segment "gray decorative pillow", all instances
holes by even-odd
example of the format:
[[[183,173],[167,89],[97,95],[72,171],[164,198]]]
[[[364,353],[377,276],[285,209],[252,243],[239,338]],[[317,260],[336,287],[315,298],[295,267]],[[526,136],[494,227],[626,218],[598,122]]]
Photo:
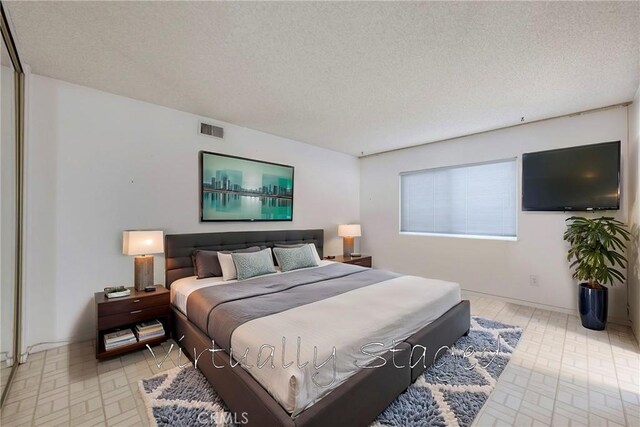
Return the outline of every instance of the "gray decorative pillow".
[[[257,276],[276,272],[272,258],[271,250],[268,248],[258,252],[248,253],[232,253],[231,255],[237,271],[237,279],[242,280]]]
[[[257,252],[265,248],[266,247],[258,246],[247,247],[249,248],[238,249],[234,250],[220,251],[220,253],[228,254],[237,253],[242,253]]]
[[[192,255],[192,259],[194,267],[194,271],[197,279],[201,279],[211,277],[218,277],[222,276],[222,271],[220,263],[218,259],[218,251],[199,250],[195,250]]]
[[[297,244],[275,244],[274,247],[281,248],[298,248],[307,245],[310,247],[313,253],[316,260],[317,265],[319,265],[321,261],[320,257],[317,250],[316,245],[313,243],[301,243]],[[277,263],[277,258],[276,261]]]
[[[237,278],[237,272],[233,260],[231,256],[232,253],[242,253],[257,252],[261,250],[261,248],[257,246],[253,246],[248,248],[231,251],[218,251],[218,260],[220,264],[222,272],[222,276],[224,281],[232,280]]]
[[[309,245],[305,245],[297,248],[279,248],[277,247],[273,249],[277,260],[280,267],[283,272],[309,267],[314,267],[318,265],[313,252]]]

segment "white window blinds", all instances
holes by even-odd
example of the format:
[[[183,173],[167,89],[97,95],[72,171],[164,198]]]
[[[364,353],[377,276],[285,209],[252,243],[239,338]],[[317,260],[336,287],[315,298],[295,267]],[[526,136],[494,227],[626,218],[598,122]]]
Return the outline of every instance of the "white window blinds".
[[[401,174],[400,232],[407,232],[481,236],[516,237],[516,158],[495,162],[442,168],[411,172]]]

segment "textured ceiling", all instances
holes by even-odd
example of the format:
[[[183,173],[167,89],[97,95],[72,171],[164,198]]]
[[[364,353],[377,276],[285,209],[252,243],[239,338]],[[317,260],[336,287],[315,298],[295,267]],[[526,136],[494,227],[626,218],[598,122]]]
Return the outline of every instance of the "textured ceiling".
[[[640,79],[640,3],[446,2],[397,3],[235,2],[7,2],[7,7],[23,62],[29,64],[33,72],[356,155],[360,155],[439,140],[519,123],[522,116],[531,121],[632,100]]]

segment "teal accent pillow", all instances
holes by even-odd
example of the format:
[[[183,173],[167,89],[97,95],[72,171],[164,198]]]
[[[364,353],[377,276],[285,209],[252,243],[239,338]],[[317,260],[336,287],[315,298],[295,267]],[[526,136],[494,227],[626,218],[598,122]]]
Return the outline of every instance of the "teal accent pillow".
[[[271,250],[268,248],[258,252],[246,253],[232,253],[231,255],[237,271],[237,279],[242,280],[257,276],[276,272],[273,262]]]
[[[314,267],[318,265],[313,252],[309,245],[305,245],[297,248],[274,248],[273,250],[279,266],[283,272],[308,267]]]

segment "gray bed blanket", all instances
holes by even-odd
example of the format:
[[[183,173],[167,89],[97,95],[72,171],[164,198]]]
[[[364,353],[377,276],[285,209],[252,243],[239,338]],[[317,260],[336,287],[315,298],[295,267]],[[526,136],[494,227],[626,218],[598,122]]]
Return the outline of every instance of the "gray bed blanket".
[[[394,278],[399,274],[381,270],[375,270],[348,264],[336,263],[321,267],[259,277],[229,284],[212,286],[197,290],[191,293],[187,301],[188,319],[214,340],[215,344],[230,351],[232,332],[239,326],[248,321],[332,297],[346,292]]]

